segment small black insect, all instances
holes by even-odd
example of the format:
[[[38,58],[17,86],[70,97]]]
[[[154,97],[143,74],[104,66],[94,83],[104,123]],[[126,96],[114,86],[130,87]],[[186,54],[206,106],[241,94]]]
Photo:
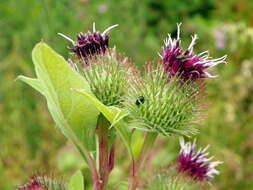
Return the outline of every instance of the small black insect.
[[[139,96],[141,97],[138,97],[136,101],[136,105],[139,106],[139,105],[144,103],[145,99],[144,96]]]

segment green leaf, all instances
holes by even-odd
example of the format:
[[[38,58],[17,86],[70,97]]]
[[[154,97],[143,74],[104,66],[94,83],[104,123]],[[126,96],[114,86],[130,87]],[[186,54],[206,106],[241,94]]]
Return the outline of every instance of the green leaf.
[[[124,110],[114,106],[110,106],[109,108],[112,112],[114,116],[112,121],[111,124],[110,128],[114,126],[125,117],[129,115],[129,114],[128,112]]]
[[[32,87],[38,91],[43,95],[45,96],[45,93],[43,91],[43,87],[38,79],[33,79],[28,77],[22,76],[20,76],[17,78],[28,84]]]
[[[93,95],[85,91],[77,89],[73,89],[73,90],[82,95],[88,100],[94,104],[97,108],[100,111],[116,130],[117,134],[118,134],[125,145],[128,151],[131,158],[133,158],[133,156],[131,146],[131,133],[125,122],[122,120],[128,113],[119,108],[111,106],[110,107],[106,106],[102,103]]]
[[[84,190],[84,181],[83,176],[81,171],[80,170],[78,171],[71,177],[69,182],[68,185],[68,190]]]
[[[45,96],[49,110],[58,128],[63,132],[65,136],[69,137],[69,131],[65,128],[70,127],[81,142],[90,149],[95,147],[95,136],[94,132],[96,125],[97,118],[99,113],[95,106],[91,103],[83,98],[80,94],[75,93],[70,90],[72,88],[82,89],[86,92],[91,93],[88,83],[83,77],[73,70],[69,64],[65,61],[63,57],[58,54],[47,45],[41,42],[36,45],[32,53],[32,57],[35,68],[37,79],[33,79],[23,76],[19,76],[18,78],[31,86]]]

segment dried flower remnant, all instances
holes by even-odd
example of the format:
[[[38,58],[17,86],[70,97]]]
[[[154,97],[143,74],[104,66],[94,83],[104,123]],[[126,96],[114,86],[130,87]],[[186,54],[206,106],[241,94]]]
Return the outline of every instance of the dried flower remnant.
[[[201,78],[211,78],[216,77],[211,75],[205,71],[208,68],[213,67],[221,63],[225,63],[226,55],[220,58],[212,59],[209,55],[208,51],[205,51],[199,54],[195,54],[193,51],[193,48],[197,39],[197,35],[192,36],[192,41],[186,50],[181,47],[180,30],[180,24],[178,24],[177,35],[177,39],[173,39],[169,33],[168,38],[164,41],[165,45],[163,48],[161,57],[163,62],[164,69],[168,74],[171,79],[177,75],[181,77],[183,81],[194,80]]]
[[[207,146],[204,148],[202,148],[197,151],[196,141],[194,141],[191,145],[191,142],[185,143],[183,139],[180,139],[180,143],[181,149],[178,158],[177,163],[179,172],[182,173],[186,174],[192,178],[198,180],[202,181],[203,180],[209,180],[213,178],[215,174],[217,175],[220,173],[214,168],[217,166],[223,162],[217,161],[209,162],[214,158],[212,157],[206,157],[210,154],[206,152],[209,146]]]
[[[60,35],[71,42],[72,43],[74,47],[69,49],[80,58],[84,59],[85,60],[91,56],[98,54],[104,53],[108,50],[109,44],[109,37],[108,32],[112,29],[118,26],[119,25],[113,25],[107,28],[104,32],[100,33],[99,31],[96,31],[95,23],[93,23],[93,32],[88,31],[87,33],[79,33],[77,36],[77,40],[75,41],[63,34],[59,33],[59,35]]]

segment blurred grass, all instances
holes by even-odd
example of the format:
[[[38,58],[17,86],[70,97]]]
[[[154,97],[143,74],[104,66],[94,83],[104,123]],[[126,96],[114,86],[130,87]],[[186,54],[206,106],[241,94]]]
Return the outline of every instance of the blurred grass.
[[[45,100],[29,87],[14,81],[18,74],[33,76],[33,68],[30,56],[33,46],[42,39],[48,43],[60,53],[67,57],[67,50],[68,42],[57,36],[57,32],[61,32],[75,38],[75,34],[81,31],[87,31],[95,20],[98,29],[102,31],[108,26],[118,23],[119,27],[111,32],[111,45],[116,44],[118,49],[131,57],[134,62],[140,66],[147,60],[154,60],[158,58],[157,54],[164,38],[168,32],[175,33],[176,22],[183,22],[183,37],[189,42],[189,36],[195,32],[199,34],[197,49],[210,49],[211,53],[216,57],[226,53],[229,57],[229,65],[220,66],[213,72],[219,75],[219,78],[208,81],[208,89],[209,97],[206,101],[209,105],[209,116],[202,125],[198,138],[201,145],[211,144],[211,152],[220,160],[224,160],[224,164],[220,166],[221,174],[210,189],[253,189],[253,132],[253,113],[253,36],[252,32],[253,18],[253,2],[249,0],[229,0],[225,1],[211,0],[203,1],[199,0],[187,1],[159,1],[153,0],[137,1],[133,0],[123,1],[112,0],[102,1],[81,0],[77,1],[63,0],[24,0],[20,1],[10,0],[0,2],[0,125],[0,189],[10,190],[22,182],[36,171],[45,171],[58,172],[57,162],[61,147],[65,146],[65,139],[58,133],[54,132],[53,123],[47,111]],[[160,154],[155,151],[153,163],[158,168],[161,163],[165,166],[171,161],[175,160],[177,149],[177,142],[169,142],[176,139],[170,139],[167,144],[165,140],[158,144],[157,148],[165,147]],[[214,30],[220,30],[226,37],[224,49],[217,47]]]

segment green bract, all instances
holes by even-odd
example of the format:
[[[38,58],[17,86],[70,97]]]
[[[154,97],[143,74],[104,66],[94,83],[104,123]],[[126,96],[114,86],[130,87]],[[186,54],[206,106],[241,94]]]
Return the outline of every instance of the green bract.
[[[57,128],[61,130],[66,137],[70,138],[72,129],[80,141],[87,147],[92,148],[95,144],[94,132],[96,125],[97,118],[99,113],[93,104],[83,98],[81,95],[70,90],[73,88],[82,89],[87,92],[91,93],[88,83],[83,77],[73,70],[63,57],[59,55],[43,42],[36,45],[32,53],[32,57],[37,78],[35,79],[22,76],[17,77],[37,90],[43,95],[44,95],[47,101],[48,108],[56,124]]]
[[[55,180],[57,179],[52,179],[46,176],[38,176],[31,180],[35,181],[43,187],[47,188],[45,189],[48,190],[68,190],[67,186],[61,181]]]
[[[197,108],[198,98],[197,94],[199,89],[195,86],[194,88],[190,83],[181,83],[177,77],[168,81],[162,67],[157,67],[156,69],[152,69],[146,72],[145,73],[143,78],[136,78],[132,85],[130,91],[127,96],[125,104],[129,111],[132,118],[133,122],[137,128],[141,127],[148,130],[152,132],[156,132],[162,134],[166,136],[173,134],[188,135],[196,132],[196,129],[192,128],[192,124],[198,121],[198,115],[200,110]]]

